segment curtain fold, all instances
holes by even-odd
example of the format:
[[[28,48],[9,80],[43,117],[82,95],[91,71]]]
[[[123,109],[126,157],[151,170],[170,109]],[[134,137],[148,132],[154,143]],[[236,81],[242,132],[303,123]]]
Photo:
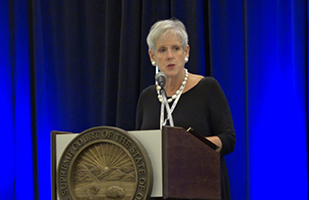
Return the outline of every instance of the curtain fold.
[[[229,172],[230,184],[232,199],[246,199],[249,193],[248,182],[248,156],[247,147],[248,134],[247,125],[248,121],[247,114],[248,110],[247,89],[247,83],[246,48],[246,41],[245,22],[246,18],[245,13],[245,9],[243,5],[243,1],[210,1],[209,5],[210,33],[210,46],[211,76],[215,77],[219,82],[228,100],[233,118],[235,129],[237,139],[235,149],[233,153],[225,157]]]
[[[1,104],[0,108],[1,112],[0,124],[2,132],[1,136],[2,140],[0,150],[2,154],[1,170],[3,175],[0,185],[0,199],[21,199],[24,195],[34,199],[35,187],[35,167],[33,150],[32,125],[33,115],[31,105],[32,99],[31,95],[32,87],[30,78],[32,75],[30,63],[30,46],[29,9],[27,2],[17,1],[9,1],[1,2],[1,25],[0,56],[1,60],[0,67],[0,100]],[[24,185],[25,180],[27,180],[27,186]]]
[[[2,134],[6,134],[5,141],[5,145],[0,145],[0,152],[7,152],[2,155],[2,159],[7,161],[7,165],[0,165],[1,171],[5,171],[2,176],[3,180],[6,180],[5,183],[1,183],[0,188],[0,198],[6,199],[10,199],[14,193],[15,169],[16,164],[15,161],[15,136],[14,127],[13,104],[14,104],[13,99],[12,69],[11,56],[11,44],[10,15],[10,3],[7,1],[0,1],[0,16],[2,20],[0,20],[0,26],[3,27],[0,32],[0,57],[1,55],[0,64],[0,92],[1,102],[0,107],[1,111],[0,120],[0,124],[2,128]]]

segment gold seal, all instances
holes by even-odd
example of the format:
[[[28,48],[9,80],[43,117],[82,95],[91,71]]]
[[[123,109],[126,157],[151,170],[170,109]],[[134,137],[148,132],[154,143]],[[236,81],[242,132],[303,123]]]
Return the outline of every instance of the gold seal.
[[[57,185],[58,195],[61,200],[82,200],[86,199],[103,200],[144,200],[149,199],[152,189],[153,176],[151,162],[145,149],[139,141],[122,129],[111,127],[102,126],[89,129],[81,133],[71,141],[63,152],[58,166],[57,181]]]

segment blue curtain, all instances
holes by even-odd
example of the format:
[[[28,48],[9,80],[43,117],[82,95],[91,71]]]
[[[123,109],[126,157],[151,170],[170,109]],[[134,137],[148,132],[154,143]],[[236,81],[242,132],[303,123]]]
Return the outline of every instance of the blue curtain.
[[[183,21],[187,27],[191,46],[190,61],[187,67],[191,72],[214,77],[219,81],[228,99],[234,120],[237,139],[235,151],[226,157],[230,179],[232,200],[289,199],[308,199],[308,14],[308,4],[306,0],[259,1],[239,0],[189,0],[123,1],[31,0],[27,1],[15,0],[2,0],[0,4],[0,79],[1,140],[0,152],[2,152],[0,192],[0,199],[51,199],[50,132],[54,130],[80,132],[93,126],[104,125],[116,126],[128,130],[133,129],[136,104],[140,91],[147,86],[154,83],[154,70],[151,66],[147,53],[146,36],[151,25],[157,20],[172,17],[176,17]]]
[[[1,156],[1,165],[0,169],[3,175],[0,185],[0,199],[23,199],[28,196],[33,200],[35,195],[36,175],[36,150],[32,123],[33,115],[31,81],[31,72],[33,68],[30,64],[30,54],[31,47],[30,42],[29,31],[31,26],[29,22],[28,3],[21,1],[1,1],[0,4],[0,35],[0,78],[0,105],[1,115],[0,120],[2,141],[0,146]]]
[[[233,199],[307,199],[308,189],[307,129],[308,125],[308,74],[307,53],[308,49],[307,18],[307,1],[295,1],[291,0],[277,1],[262,0],[258,1],[210,1],[210,12],[211,74],[218,79],[227,95],[233,115],[237,137],[236,151],[227,157]]]
[[[264,1],[254,2],[247,2],[246,8],[251,8],[247,18],[247,38],[246,45],[248,57],[247,61],[248,91],[248,97],[249,165],[249,182],[251,199],[261,199],[262,195],[259,190],[264,190],[270,198],[293,199],[307,199],[308,188],[307,153],[307,127],[308,109],[307,105],[308,87],[307,42],[307,1],[280,1],[274,2]],[[283,192],[278,196],[273,191],[299,191],[299,193]]]

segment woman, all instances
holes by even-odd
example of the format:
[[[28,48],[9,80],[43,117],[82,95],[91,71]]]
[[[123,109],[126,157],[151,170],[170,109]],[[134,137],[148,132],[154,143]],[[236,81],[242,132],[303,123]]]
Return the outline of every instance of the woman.
[[[166,83],[164,87],[171,108],[174,125],[186,129],[190,127],[207,138],[219,147],[217,150],[221,155],[221,192],[222,200],[230,199],[228,176],[226,165],[223,156],[233,151],[235,146],[236,138],[232,118],[227,100],[218,82],[213,77],[205,77],[190,73],[185,68],[185,64],[189,59],[189,54],[190,48],[188,44],[188,38],[185,27],[179,20],[171,19],[156,22],[151,28],[147,40],[150,60],[153,66],[157,66],[160,70],[166,74]],[[164,114],[164,108],[162,105],[162,98],[159,94],[160,87],[153,85],[146,88],[141,94],[137,106],[136,129],[158,129],[165,125],[169,125],[166,114],[160,118],[162,111]]]

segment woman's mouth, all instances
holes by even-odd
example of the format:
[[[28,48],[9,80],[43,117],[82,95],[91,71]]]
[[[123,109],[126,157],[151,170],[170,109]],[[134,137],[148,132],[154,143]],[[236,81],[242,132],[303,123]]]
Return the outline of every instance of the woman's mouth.
[[[171,69],[175,67],[175,64],[171,64],[167,65],[167,68]]]

